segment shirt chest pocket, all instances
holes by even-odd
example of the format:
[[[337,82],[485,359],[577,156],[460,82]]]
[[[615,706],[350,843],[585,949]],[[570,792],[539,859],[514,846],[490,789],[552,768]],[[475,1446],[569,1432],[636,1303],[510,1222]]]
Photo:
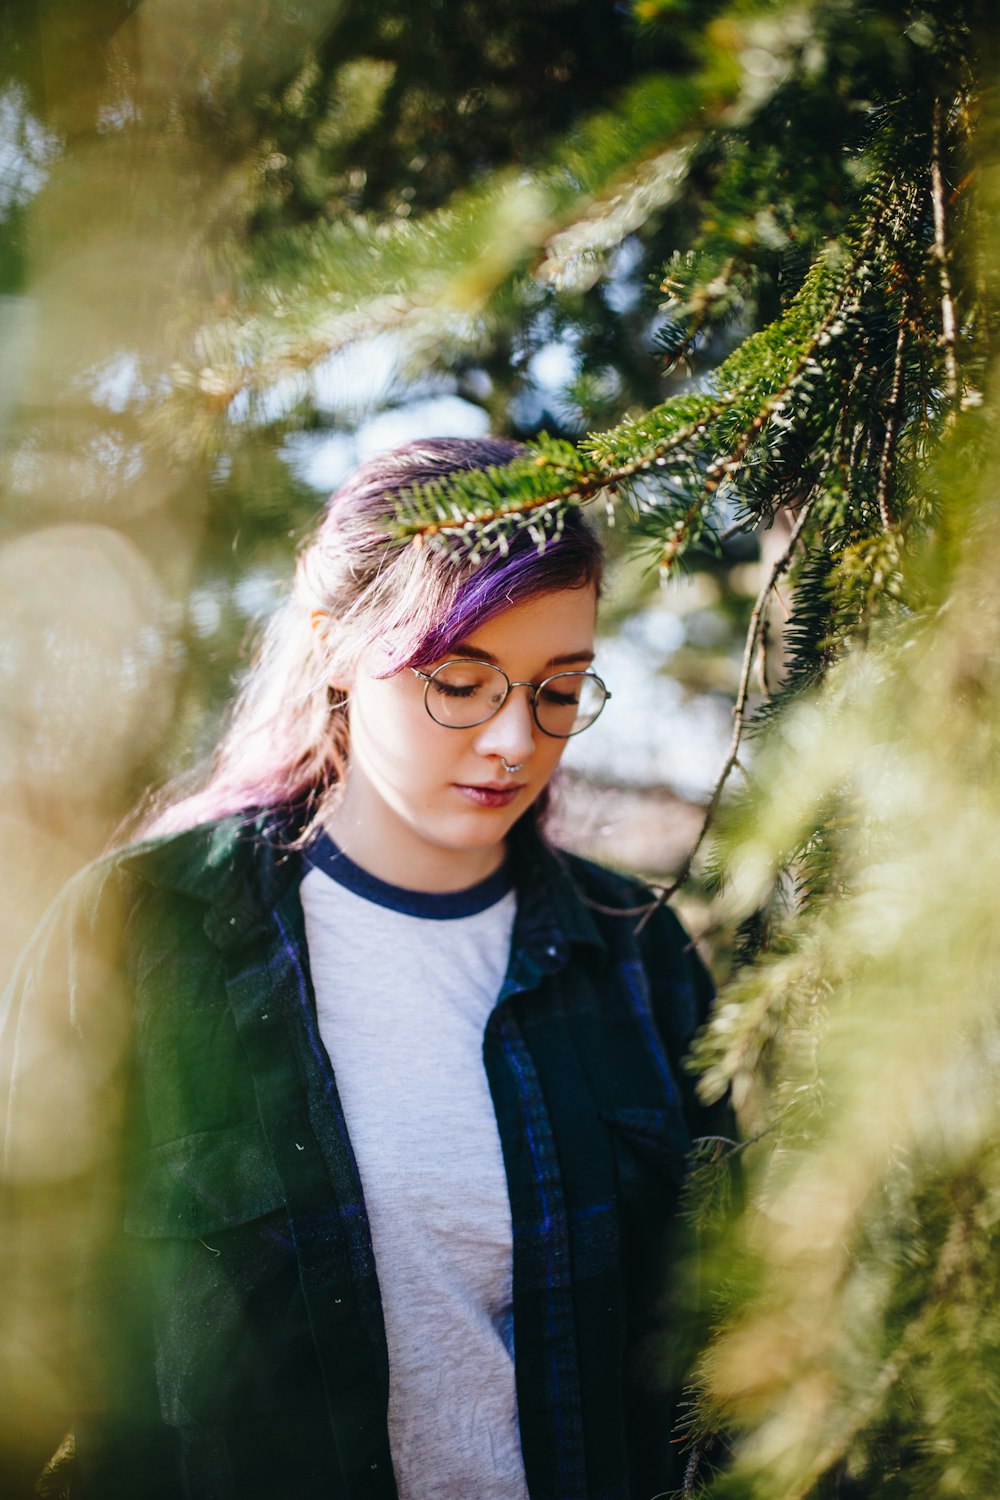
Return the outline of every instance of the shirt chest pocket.
[[[680,1108],[632,1107],[604,1110],[601,1117],[609,1131],[618,1187],[619,1209],[625,1232],[647,1234],[663,1226],[674,1212],[686,1172],[692,1141]]]
[[[657,1298],[670,1257],[667,1248],[674,1240],[677,1229],[677,1208],[691,1146],[690,1134],[680,1108],[612,1108],[601,1112],[610,1136],[616,1175],[619,1229],[624,1275],[637,1305],[647,1306],[646,1298]]]
[[[136,1164],[127,1189],[124,1224],[151,1325],[161,1409],[164,1419],[177,1426],[221,1422],[294,1407],[315,1360],[300,1284],[293,1236],[281,1183],[259,1124],[253,1121],[233,1127],[187,1136],[146,1153]]]
[[[140,1238],[198,1237],[254,1221],[277,1210],[283,1203],[282,1188],[259,1123],[252,1121],[243,1125],[186,1136],[151,1150],[140,1158],[132,1175],[126,1203],[125,1229]]]
[[[650,1108],[635,1107],[605,1110],[601,1116],[610,1129],[616,1152],[620,1174],[627,1177],[631,1175],[629,1168],[643,1166],[679,1186],[685,1174],[687,1160],[692,1144],[685,1120],[679,1108]]]

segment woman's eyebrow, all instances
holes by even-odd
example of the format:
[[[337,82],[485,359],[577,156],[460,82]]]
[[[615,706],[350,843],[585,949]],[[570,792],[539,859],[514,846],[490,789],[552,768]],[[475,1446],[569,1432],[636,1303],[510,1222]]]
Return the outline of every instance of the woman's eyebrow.
[[[590,662],[594,660],[595,654],[593,650],[582,650],[553,657],[546,663],[546,667],[554,667],[583,661]]]
[[[488,650],[469,645],[456,645],[450,649],[449,656],[454,657],[465,657],[471,659],[484,661],[499,666],[498,658]],[[595,655],[594,651],[584,649],[551,657],[545,664],[545,669],[580,662],[593,662]]]

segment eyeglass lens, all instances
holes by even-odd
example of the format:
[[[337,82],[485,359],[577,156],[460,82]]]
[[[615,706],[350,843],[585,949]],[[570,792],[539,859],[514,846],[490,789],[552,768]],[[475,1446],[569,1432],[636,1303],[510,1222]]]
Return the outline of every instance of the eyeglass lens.
[[[485,721],[498,711],[507,695],[508,681],[503,672],[487,663],[472,661],[453,661],[438,667],[429,677],[426,696],[428,710],[435,721],[446,727],[469,728]],[[543,682],[535,693],[535,720],[544,732],[557,737],[569,737],[592,725],[603,707],[608,694],[599,678],[591,674],[566,672],[557,674]]]

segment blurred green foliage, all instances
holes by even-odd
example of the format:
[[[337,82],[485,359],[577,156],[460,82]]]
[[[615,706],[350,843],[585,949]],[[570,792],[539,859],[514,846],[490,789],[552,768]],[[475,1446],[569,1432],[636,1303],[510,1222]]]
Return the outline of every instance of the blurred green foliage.
[[[372,406],[448,390],[482,409],[494,430],[534,439],[530,457],[512,469],[411,497],[399,524],[446,545],[498,545],[512,510],[531,526],[574,499],[616,498],[622,535],[667,572],[762,554],[754,604],[718,588],[745,636],[728,773],[749,773],[706,868],[722,947],[732,946],[735,972],[700,1051],[706,1089],[732,1088],[746,1128],[746,1210],[719,1233],[720,1328],[701,1370],[693,1441],[721,1424],[735,1434],[736,1458],[713,1495],[991,1495],[997,1470],[995,1266],[997,1167],[994,878],[997,691],[995,359],[997,354],[995,15],[981,0],[858,0],[509,4],[498,11],[464,0],[398,6],[199,4],[22,4],[0,16],[0,337],[11,354],[0,376],[0,624],[0,835],[23,879],[2,919],[8,951],[38,903],[146,785],[210,746],[232,670],[317,504],[289,457],[295,442],[349,435],[365,406],[349,388],[381,337],[392,368]],[[565,377],[545,383],[535,356],[564,353]],[[760,688],[753,765],[745,765],[753,685]],[[712,1173],[699,1172],[698,1217],[711,1220]],[[31,1422],[31,1380],[3,1421]],[[348,391],[332,398],[323,383],[338,355]]]

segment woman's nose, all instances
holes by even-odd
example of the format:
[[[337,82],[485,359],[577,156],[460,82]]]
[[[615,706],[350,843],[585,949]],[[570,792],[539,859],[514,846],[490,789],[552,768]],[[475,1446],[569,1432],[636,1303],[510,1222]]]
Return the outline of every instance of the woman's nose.
[[[529,690],[521,685],[512,688],[499,711],[481,726],[476,741],[476,748],[479,754],[498,756],[510,764],[522,763],[528,759],[534,748],[536,730],[531,707]]]

